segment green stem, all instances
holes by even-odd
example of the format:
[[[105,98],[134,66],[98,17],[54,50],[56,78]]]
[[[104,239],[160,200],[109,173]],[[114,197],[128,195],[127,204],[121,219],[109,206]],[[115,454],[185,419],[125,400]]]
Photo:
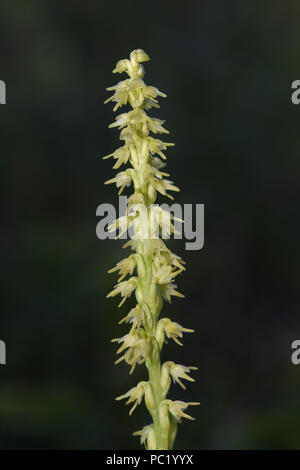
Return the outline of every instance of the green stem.
[[[151,328],[145,326],[146,336],[151,340],[152,352],[149,358],[146,362],[149,376],[149,382],[153,393],[154,405],[148,408],[153,420],[154,430],[156,445],[156,449],[161,450],[166,450],[170,449],[169,429],[163,429],[160,420],[159,413],[160,403],[164,400],[166,395],[161,386],[161,368],[160,351],[158,343],[155,337],[158,319],[162,306],[162,298],[160,292],[153,283],[152,257],[151,250],[151,237],[150,224],[148,224],[149,233],[147,239],[139,240],[136,245],[136,252],[143,257],[145,272],[144,276],[137,267],[139,282],[140,280],[143,301],[148,307],[151,313],[152,323]],[[146,147],[143,152],[142,148],[135,148],[138,155],[138,165],[132,163],[137,175],[138,175],[142,168],[148,161],[149,153]],[[141,187],[135,189],[142,192],[149,216],[152,201],[149,200],[148,193],[148,185],[146,181]],[[143,108],[143,105],[139,107]]]
[[[146,363],[149,375],[149,382],[152,390],[154,401],[154,406],[148,408],[153,420],[156,444],[156,448],[160,450],[169,450],[169,431],[162,428],[159,415],[160,404],[165,398],[165,393],[161,386],[161,367],[160,352],[158,343],[155,337],[157,322],[161,308],[162,301],[160,292],[156,290],[153,293],[152,264],[152,260],[149,243],[152,240],[141,240],[138,244],[137,251],[143,258],[145,267],[146,275],[141,278],[143,283],[142,287],[143,301],[149,308],[151,313],[152,323],[151,328],[145,328],[146,334],[150,340],[153,348],[152,353]],[[156,302],[158,298],[160,301]]]
[[[156,442],[156,448],[159,450],[169,450],[169,431],[163,430],[161,424],[159,416],[159,408],[161,401],[165,398],[163,395],[161,385],[160,386],[161,368],[160,359],[151,361],[147,364],[149,375],[149,380],[152,390],[154,398],[154,406],[151,413],[153,420],[154,426],[154,430]]]

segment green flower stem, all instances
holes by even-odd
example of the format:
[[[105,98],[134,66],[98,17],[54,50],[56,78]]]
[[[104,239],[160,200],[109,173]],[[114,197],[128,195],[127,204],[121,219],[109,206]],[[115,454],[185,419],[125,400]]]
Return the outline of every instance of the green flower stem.
[[[159,414],[160,405],[166,396],[166,391],[163,390],[161,384],[161,365],[159,345],[156,339],[156,331],[158,318],[162,307],[162,300],[160,292],[156,289],[154,293],[152,293],[153,289],[151,285],[153,284],[152,261],[151,253],[149,249],[149,240],[143,240],[139,242],[138,253],[142,255],[145,267],[145,275],[144,280],[138,269],[138,277],[144,281],[142,289],[143,302],[149,307],[151,313],[152,323],[151,328],[145,328],[147,336],[154,346],[151,356],[146,362],[149,376],[149,381],[152,391],[154,401],[153,406],[149,407],[148,409],[153,419],[155,439],[156,443],[155,449],[166,450],[170,449],[169,442],[169,430],[162,429]],[[156,305],[158,299],[161,301]],[[149,450],[152,450],[149,445]]]
[[[199,404],[193,402],[173,401],[167,398],[172,377],[182,388],[186,388],[181,380],[195,381],[188,375],[194,368],[168,361],[161,364],[160,353],[166,337],[172,339],[179,345],[184,332],[194,332],[167,318],[159,319],[164,300],[171,303],[171,296],[185,297],[175,289],[174,279],[184,270],[184,261],[169,250],[160,237],[165,233],[169,235],[175,231],[171,220],[175,219],[169,212],[154,204],[158,193],[173,199],[167,191],[180,191],[171,181],[165,178],[168,174],[159,170],[165,166],[163,150],[175,144],[165,142],[150,135],[168,133],[161,120],[148,116],[147,111],[153,107],[159,107],[157,97],[166,95],[143,81],[144,69],[141,63],[149,60],[149,56],[142,50],[131,51],[130,58],[119,61],[114,70],[115,74],[126,72],[129,78],[108,89],[115,92],[107,101],[115,101],[114,111],[123,105],[130,104],[132,108],[130,112],[120,114],[109,127],[118,127],[121,131],[120,138],[125,144],[104,159],[112,157],[117,160],[113,169],[117,169],[123,164],[130,164],[129,168],[120,172],[105,184],[115,183],[121,195],[124,188],[133,184],[135,192],[129,197],[126,215],[113,222],[108,228],[111,233],[120,230],[119,236],[130,228],[134,227],[134,238],[126,244],[134,251],[129,257],[122,260],[108,272],[119,271],[120,276],[114,288],[106,297],[113,297],[119,294],[123,298],[119,306],[135,291],[137,304],[119,323],[130,322],[131,326],[129,333],[120,338],[111,340],[120,344],[116,354],[124,353],[116,362],[124,361],[131,366],[130,375],[137,365],[145,363],[148,370],[149,380],[140,382],[116,400],[127,399],[126,404],[131,404],[130,415],[143,400],[154,422],[134,433],[149,450],[165,450],[172,449],[178,423],[183,418],[194,419],[183,411],[189,406]],[[127,275],[132,276],[124,281]]]
[[[156,445],[158,450],[166,450],[170,449],[169,444],[169,434],[168,430],[163,430],[161,426],[159,415],[159,407],[162,401],[165,397],[162,390],[160,383],[161,369],[161,365],[159,355],[158,358],[155,358],[147,364],[149,375],[149,381],[152,389],[154,400],[154,406],[152,410],[149,410],[153,418],[154,430]]]

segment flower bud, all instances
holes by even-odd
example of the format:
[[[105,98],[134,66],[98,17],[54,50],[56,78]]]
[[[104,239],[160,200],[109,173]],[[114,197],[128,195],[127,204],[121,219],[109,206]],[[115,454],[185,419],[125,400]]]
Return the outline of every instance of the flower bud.
[[[135,49],[137,50],[133,50],[130,54],[130,60],[133,62],[139,62],[137,63],[145,62],[150,60],[150,58],[146,52],[144,50],[140,49]]]

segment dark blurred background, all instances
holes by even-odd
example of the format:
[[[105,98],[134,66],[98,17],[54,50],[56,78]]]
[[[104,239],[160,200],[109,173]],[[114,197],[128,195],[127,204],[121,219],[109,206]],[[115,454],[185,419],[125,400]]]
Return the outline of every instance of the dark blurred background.
[[[187,261],[187,271],[178,279],[179,289],[187,298],[165,305],[164,314],[197,332],[184,338],[184,349],[169,343],[162,358],[198,366],[197,381],[184,392],[173,384],[170,397],[202,403],[191,411],[198,420],[180,424],[176,449],[300,449],[300,367],[291,364],[291,342],[300,337],[299,253],[300,109],[291,103],[291,82],[300,78],[300,4],[296,1],[155,1],[83,1],[2,0],[0,6],[0,77],[7,85],[7,105],[0,107],[1,167],[1,304],[0,337],[7,345],[7,365],[0,367],[0,448],[7,449],[137,449],[141,446],[131,433],[151,421],[143,405],[129,418],[125,404],[113,400],[146,376],[142,367],[129,378],[126,364],[114,366],[116,348],[109,339],[125,334],[127,328],[116,325],[129,309],[117,310],[118,299],[104,299],[116,279],[106,271],[125,255],[120,242],[96,239],[96,208],[100,203],[117,201],[116,191],[102,183],[112,176],[111,161],[100,158],[119,147],[118,132],[107,128],[114,118],[111,105],[102,104],[109,95],[104,89],[122,78],[111,73],[117,60],[128,57],[132,49],[143,48],[153,58],[146,66],[145,82],[169,94],[154,115],[165,120],[176,147],[168,150],[168,169],[181,191],[176,198],[177,203],[205,203],[205,247],[200,251],[184,251],[184,241],[175,241],[169,245]]]

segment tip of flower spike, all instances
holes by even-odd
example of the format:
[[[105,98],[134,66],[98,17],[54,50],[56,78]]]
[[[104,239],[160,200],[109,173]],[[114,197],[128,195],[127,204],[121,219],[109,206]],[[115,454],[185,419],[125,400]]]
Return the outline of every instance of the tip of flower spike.
[[[140,63],[149,61],[150,59],[149,55],[142,49],[135,49],[137,50],[133,50],[130,54],[130,59],[131,61],[135,61]]]

